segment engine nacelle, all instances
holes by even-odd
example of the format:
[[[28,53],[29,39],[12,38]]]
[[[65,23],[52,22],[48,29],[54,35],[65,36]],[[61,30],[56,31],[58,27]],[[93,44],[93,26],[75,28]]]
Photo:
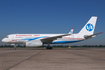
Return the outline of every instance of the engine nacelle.
[[[26,42],[26,47],[39,47],[43,45],[43,44],[40,40],[36,40],[34,41],[30,41]]]

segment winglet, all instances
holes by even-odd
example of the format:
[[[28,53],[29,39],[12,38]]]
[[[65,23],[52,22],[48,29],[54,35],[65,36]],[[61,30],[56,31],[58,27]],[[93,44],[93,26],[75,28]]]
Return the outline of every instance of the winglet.
[[[70,32],[67,34],[72,34],[74,29],[73,27]]]

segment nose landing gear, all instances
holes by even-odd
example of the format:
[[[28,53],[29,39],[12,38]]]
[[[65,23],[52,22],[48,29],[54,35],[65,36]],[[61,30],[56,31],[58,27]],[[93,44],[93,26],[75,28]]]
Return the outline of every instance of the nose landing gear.
[[[16,44],[10,44],[14,46],[14,50],[16,50]]]
[[[14,45],[14,50],[16,50],[16,45]]]

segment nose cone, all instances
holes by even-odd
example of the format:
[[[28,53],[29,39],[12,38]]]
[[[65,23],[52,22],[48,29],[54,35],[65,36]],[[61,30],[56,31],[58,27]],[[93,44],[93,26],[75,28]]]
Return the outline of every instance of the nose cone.
[[[2,41],[3,42],[5,42],[3,38]]]
[[[7,41],[5,38],[1,40],[3,41],[2,42],[6,43]]]

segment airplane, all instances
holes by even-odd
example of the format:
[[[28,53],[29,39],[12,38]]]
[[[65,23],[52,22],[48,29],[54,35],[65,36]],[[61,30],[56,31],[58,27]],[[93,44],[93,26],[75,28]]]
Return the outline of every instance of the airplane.
[[[93,35],[94,32],[97,19],[97,17],[96,16],[92,16],[90,19],[80,31],[79,33],[75,34],[73,34],[73,27],[71,30],[68,34],[13,34],[7,35],[7,37],[3,39],[2,38],[2,42],[14,45],[14,49],[16,49],[16,44],[25,44],[27,48],[28,47],[40,47],[44,45],[44,44],[48,44],[48,47],[47,45],[46,49],[51,49],[53,48],[49,45],[51,44],[56,44],[71,43],[78,42],[86,40],[91,38],[96,37],[96,35],[103,33],[103,32],[98,33],[94,34]]]

